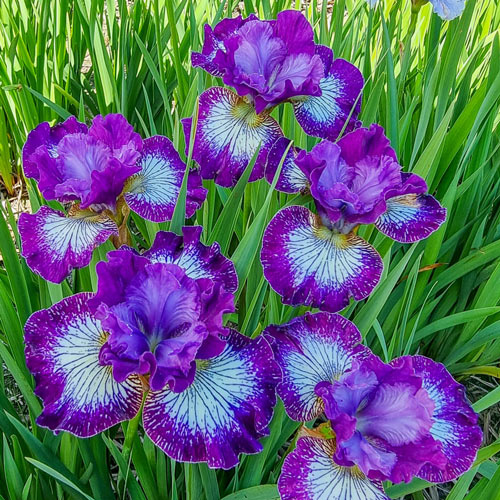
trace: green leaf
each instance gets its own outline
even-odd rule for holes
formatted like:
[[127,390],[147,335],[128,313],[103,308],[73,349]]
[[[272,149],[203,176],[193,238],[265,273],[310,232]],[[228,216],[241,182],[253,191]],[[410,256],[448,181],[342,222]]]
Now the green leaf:
[[29,457],[26,457],[26,460],[33,465],[50,476],[54,478],[57,482],[68,487],[72,492],[80,498],[87,500],[94,500],[92,497],[86,494],[74,483],[65,476],[56,470],[49,466],[39,461]]
[[276,485],[262,485],[245,489],[234,493],[223,498],[222,500],[279,500],[279,496],[278,491]]

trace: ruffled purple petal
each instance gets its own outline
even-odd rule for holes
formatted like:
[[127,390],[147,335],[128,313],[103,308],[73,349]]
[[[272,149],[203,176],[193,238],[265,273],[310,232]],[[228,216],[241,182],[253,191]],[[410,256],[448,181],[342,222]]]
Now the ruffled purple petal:
[[214,60],[224,71],[223,81],[234,88],[240,96],[247,96],[255,102],[257,114],[292,97],[300,95],[320,95],[319,81],[324,76],[324,69],[320,56],[315,54],[314,33],[310,24],[301,12],[294,10],[287,10],[278,13],[276,21],[265,21],[255,20],[244,25],[231,37],[224,41],[225,50],[217,53]]
[[[186,166],[175,149],[172,143],[167,137],[155,136],[144,141],[144,146],[140,160],[141,170],[129,179],[125,187],[125,199],[130,208],[142,217],[155,222],[163,222],[171,219],[173,214],[181,186]],[[204,201],[207,191],[203,188],[201,177],[198,170],[191,170],[188,179],[186,202],[186,218],[191,217]]]
[[89,301],[90,305],[95,311],[102,302],[109,306],[113,306],[125,301],[127,297],[126,292],[127,287],[134,282],[135,276],[145,269],[149,263],[148,259],[138,254],[134,249],[124,246],[119,249],[108,252],[106,261],[99,262],[96,267],[96,273],[98,277],[98,285],[96,294]]
[[278,393],[290,418],[297,421],[308,421],[318,417],[323,410],[323,403],[314,390],[319,383],[332,381],[351,369],[355,360],[360,361],[372,355],[370,350],[361,344],[361,335],[353,323],[339,315],[320,312],[299,317],[284,325],[271,325],[264,331],[274,351],[276,359],[282,370],[283,380],[278,386]]
[[365,477],[357,467],[345,467],[337,465],[333,459],[336,447],[335,439],[325,439],[310,437],[300,437],[295,450],[286,457],[278,483],[278,489],[282,500],[389,500],[389,497],[385,495],[382,484],[377,481],[372,481]]
[[[75,200],[81,200],[81,208],[87,208],[93,205],[99,208],[109,208],[114,211],[117,198],[122,192],[126,180],[141,169],[135,161],[131,163],[124,163],[118,159],[110,146],[89,133],[88,135],[82,134],[70,134],[61,139],[57,147],[57,157],[53,157],[43,148],[39,148],[32,156],[38,163],[40,177],[39,182],[39,188],[46,199],[55,199],[65,202]],[[120,153],[125,156],[132,154],[127,150]]]
[[379,157],[388,156],[397,162],[397,157],[393,148],[391,147],[389,139],[385,135],[385,131],[380,125],[372,124],[369,129],[363,128],[358,129],[344,136],[337,143],[341,150],[341,154],[346,163],[352,166],[367,157]]
[[[443,365],[423,356],[412,356],[415,373],[422,378],[422,386],[435,405],[434,411],[432,416],[433,424],[430,432],[433,437],[442,444],[442,450],[448,461],[447,465],[443,470],[430,464],[425,464],[418,474],[420,478],[433,482],[445,482],[453,480],[467,471],[472,465],[475,459],[482,440],[482,433],[478,421],[478,416],[472,408],[465,395],[465,388],[460,384],[456,382]],[[399,358],[392,363],[397,366],[405,359]]]
[[321,224],[318,217],[305,207],[291,206],[279,211],[270,222],[264,234],[261,258],[265,276],[274,290],[281,295],[284,303],[293,305],[304,304],[331,312],[339,311],[348,305],[350,297],[360,300],[368,296],[379,281],[383,267],[382,259],[373,247],[353,233],[342,234],[331,231]]
[[212,75],[220,77],[224,75],[224,68],[214,61],[216,55],[219,50],[225,52],[224,40],[227,38],[236,34],[239,28],[248,22],[257,19],[256,15],[252,14],[243,20],[241,15],[235,18],[227,18],[220,21],[213,30],[208,24],[205,24],[204,29],[205,38],[201,54],[194,51],[191,55],[191,62],[193,67],[200,67]]
[[[250,180],[254,181],[263,177],[265,164],[269,150],[276,140],[283,135],[280,127],[276,121],[266,113],[256,114],[254,106],[230,90],[222,87],[212,87],[201,94],[199,98],[199,112],[197,128],[193,152],[193,157],[201,167],[201,174],[204,179],[214,179],[217,184],[228,187],[234,186],[247,166],[260,144],[260,150]],[[189,143],[192,119],[183,119],[184,131],[187,143]]]
[[349,466],[357,465],[369,479],[388,480],[397,483],[403,481],[409,482],[420,470],[425,463],[432,463],[435,467],[443,468],[446,462],[439,443],[430,434],[434,404],[422,387],[422,379],[416,375],[410,357],[396,367],[382,363],[378,358],[373,357],[331,383],[323,383],[316,388],[316,392],[323,398],[326,414],[336,435],[338,444],[334,460],[340,465]]
[[387,209],[376,221],[375,226],[384,234],[397,241],[405,243],[410,243],[424,239],[439,228],[443,224],[446,219],[446,210],[433,196],[426,194],[408,194],[389,198],[386,202]]
[[106,339],[106,335],[99,322],[90,312],[87,303],[92,294],[82,293],[64,299],[48,309],[35,312],[29,319],[25,327],[26,358],[28,368],[34,375],[36,384],[35,393],[43,400],[44,410],[37,420],[38,425],[57,431],[63,430],[81,437],[90,437],[122,421],[133,418],[139,410],[142,398],[141,384],[137,379],[131,378],[120,384],[115,381],[108,366],[104,366],[99,363],[99,352]]
[[67,120],[52,127],[46,122],[42,122],[33,130],[29,134],[22,151],[23,165],[23,169],[26,176],[35,178],[38,182],[39,178],[38,161],[32,156],[40,146],[53,158],[57,157],[57,146],[61,139],[67,134],[80,133],[87,134],[87,126],[83,123],[78,122],[74,116],[70,116]]
[[235,292],[238,286],[237,274],[233,263],[220,252],[220,246],[216,242],[209,246],[204,245],[200,240],[202,230],[202,226],[186,226],[182,228],[183,236],[179,236],[171,232],[158,232],[155,241],[149,250],[142,255],[152,262],[173,263],[183,268],[188,276],[193,279],[204,278],[209,278],[222,285],[227,292]]
[[324,75],[319,83],[322,95],[316,96],[303,96],[292,99],[296,118],[303,129],[309,135],[335,141],[347,122],[345,131],[349,132],[360,126],[357,118],[361,109],[361,97],[364,81],[361,73],[357,67],[342,59],[336,59],[331,62],[333,55],[331,49],[323,46],[317,46],[316,51],[322,59],[324,66]]
[[134,132],[132,125],[128,123],[125,117],[120,114],[109,114],[105,116],[99,115],[95,117],[89,130],[89,135],[95,138],[108,146],[111,150],[114,158],[125,165],[134,166],[139,159],[142,148],[142,140],[139,134]]
[[[288,193],[295,193],[306,189],[309,185],[307,176],[296,163],[296,158],[301,150],[292,146],[289,150],[284,160],[280,176],[276,185],[276,190]],[[265,172],[266,179],[271,185],[276,172],[283,156],[288,146],[291,141],[284,137],[280,137],[274,144],[270,150],[267,158],[267,162]]]
[[199,362],[193,383],[184,392],[177,394],[167,390],[149,393],[144,406],[143,421],[145,431],[152,441],[174,460],[194,463],[206,461],[209,467],[228,469],[238,464],[238,453],[254,454],[263,449],[258,439],[269,433],[268,426],[276,400],[275,387],[280,378],[279,369],[274,360],[271,348],[263,337],[252,340],[234,331],[229,335],[226,347],[220,355],[213,359]]
[[345,136],[337,143],[325,140],[315,146],[310,153],[301,153],[296,160],[297,165],[308,174],[311,186],[311,193],[316,202],[319,213],[327,225],[331,224],[343,233],[357,225],[374,223],[387,209],[386,200],[411,187],[421,188],[421,182],[414,186],[414,179],[418,176],[410,176],[409,182],[405,185],[399,164],[382,128],[374,124],[370,129],[361,128]]
[[26,260],[29,267],[45,279],[55,283],[59,283],[66,278],[73,268],[79,268],[87,266],[91,260],[93,250],[112,236],[117,233],[117,228],[114,222],[106,216],[89,211],[76,210],[68,216],[47,206],[43,206],[34,214],[22,213],[19,220],[19,230],[22,246],[22,255]]

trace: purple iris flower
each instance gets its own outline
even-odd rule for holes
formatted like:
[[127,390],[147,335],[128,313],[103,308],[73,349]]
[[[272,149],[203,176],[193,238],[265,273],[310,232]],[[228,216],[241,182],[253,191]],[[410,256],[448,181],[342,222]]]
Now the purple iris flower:
[[[60,282],[76,267],[84,267],[90,262],[93,249],[111,237],[123,244],[123,232],[130,209],[150,220],[157,222],[171,220],[186,168],[168,137],[156,136],[143,141],[121,114],[95,117],[90,128],[71,117],[64,122],[51,127],[45,122],[37,126],[29,135],[23,150],[23,161],[25,174],[36,179],[41,193],[46,200],[55,200],[68,206],[67,214],[43,205],[36,214],[21,214],[19,226],[23,249],[22,253],[31,269],[49,281]],[[189,218],[204,200],[206,194],[198,170],[189,172],[186,213]]]
[[98,289],[97,294],[83,293],[68,297],[48,309],[35,312],[26,323],[25,334],[27,364],[36,381],[35,393],[44,401],[44,410],[37,420],[38,424],[57,432],[63,430],[81,437],[89,437],[138,414],[143,399],[143,427],[150,439],[176,461],[207,462],[210,467],[230,468],[238,464],[238,453],[256,453],[263,449],[258,439],[270,432],[268,428],[276,398],[275,391],[280,372],[267,340],[262,336],[252,340],[223,326],[223,314],[234,310],[234,293],[238,285],[234,265],[222,255],[217,244],[207,247],[200,242],[201,227],[184,227],[182,237],[170,232],[160,232],[150,250],[141,255],[127,247],[108,253],[108,261],[97,265]]
[[[313,28],[300,11],[288,10],[279,13],[276,20],[260,20],[254,15],[247,18],[224,19],[213,29],[205,25],[205,40],[202,53],[192,53],[192,65],[201,67],[213,75],[222,77],[224,83],[234,88],[236,92],[220,87],[210,88],[200,96],[198,121],[192,157],[200,164],[202,176],[224,186],[234,186],[260,144],[260,149],[250,181],[262,178],[267,155],[275,142],[283,136],[281,129],[270,113],[274,107],[284,102],[292,102],[298,122],[308,134],[335,140],[345,126],[348,132],[360,125],[356,118],[360,110],[360,98],[363,86],[363,79],[358,69],[347,61],[334,59],[332,49],[315,43]],[[187,142],[189,142],[192,119],[183,120]]]
[[278,13],[276,20],[266,21],[255,19],[245,23],[231,36],[224,39],[224,50],[217,51],[214,60],[223,74],[224,84],[234,87],[240,96],[249,96],[254,103],[257,114],[292,97],[304,95],[320,96],[321,92],[319,83],[324,74],[324,68],[320,56],[316,54],[313,29],[303,14],[299,11],[289,10]]
[[483,436],[477,422],[478,417],[465,397],[464,388],[453,379],[444,366],[422,356],[403,356],[386,365],[367,348],[361,345],[361,335],[352,322],[338,315],[320,312],[299,317],[284,325],[271,325],[265,331],[282,371],[283,378],[277,389],[289,417],[297,421],[311,421],[324,414],[328,420],[315,429],[300,431],[296,449],[285,459],[278,487],[282,500],[297,500],[342,499],[349,490],[353,499],[387,500],[381,481],[407,482],[416,477],[433,482],[450,481],[467,471],[473,463]]
[[[446,218],[446,210],[430,195],[426,194],[427,186],[424,180],[415,174],[402,172],[395,153],[380,126],[372,125],[369,129],[361,128],[346,135],[336,143],[323,141],[316,145],[311,152],[289,149],[277,186],[287,192],[309,190],[315,202],[317,214],[302,206],[290,206],[279,211],[271,221],[265,231],[261,256],[265,276],[274,290],[282,296],[284,303],[295,305],[304,304],[335,313],[347,306],[351,297],[360,300],[368,296],[379,281],[383,267],[382,260],[374,248],[355,233],[360,224],[374,224],[382,233],[399,242],[408,243],[422,240],[439,228]],[[286,141],[276,144],[269,157],[268,166],[272,176],[276,170],[278,158],[285,151]]]

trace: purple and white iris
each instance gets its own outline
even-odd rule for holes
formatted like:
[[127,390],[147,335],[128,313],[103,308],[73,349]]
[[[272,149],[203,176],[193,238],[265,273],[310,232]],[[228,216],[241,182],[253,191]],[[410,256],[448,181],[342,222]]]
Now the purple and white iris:
[[[39,124],[30,134],[23,149],[24,174],[35,179],[44,198],[70,205],[67,214],[43,205],[36,214],[21,214],[19,228],[22,244],[22,253],[31,269],[50,281],[59,283],[75,268],[84,267],[90,263],[93,249],[112,236],[118,237],[130,209],[145,218],[157,222],[167,221],[172,217],[186,167],[168,137],[155,136],[143,141],[123,116],[119,114],[95,117],[90,128],[71,117],[51,128],[47,122]],[[187,217],[191,217],[207,196],[199,172],[195,170],[189,172],[186,211]]]
[[[199,98],[199,113],[192,156],[200,165],[203,178],[210,179],[223,186],[234,186],[260,144],[260,149],[250,181],[262,178],[267,155],[275,142],[283,136],[280,126],[270,115],[273,108],[284,102],[292,102],[298,122],[309,135],[335,140],[345,126],[348,131],[358,126],[357,117],[360,110],[360,98],[363,86],[363,77],[356,67],[342,59],[334,59],[331,48],[315,44],[313,28],[300,11],[289,10],[278,13],[276,20],[260,20],[254,15],[245,18],[224,19],[213,29],[205,25],[205,40],[202,53],[192,53],[192,65],[201,67],[211,74],[222,78],[225,84],[234,88],[237,92],[221,87],[213,87],[204,92]],[[192,122],[190,118],[184,120],[185,134],[188,142]]]
[[184,227],[182,237],[169,232],[160,232],[150,250],[141,255],[125,246],[108,254],[108,261],[97,264],[98,290],[96,294],[82,293],[64,299],[48,309],[35,312],[26,323],[25,334],[27,364],[36,381],[35,393],[43,400],[44,410],[37,420],[38,424],[57,432],[63,430],[81,437],[89,437],[138,414],[143,400],[143,428],[152,441],[174,460],[189,462],[206,462],[211,467],[231,468],[237,464],[239,453],[256,453],[263,449],[258,439],[267,434],[276,398],[275,391],[280,372],[267,340],[262,336],[252,340],[223,326],[223,314],[234,311],[233,294],[237,287],[237,277],[233,264],[221,254],[217,244],[207,247],[200,242],[201,227]]
[[[379,231],[399,242],[410,243],[426,238],[445,221],[446,211],[427,191],[426,182],[417,175],[403,172],[381,126],[373,125],[369,129],[360,128],[346,135],[336,143],[326,140],[319,143],[309,152],[290,149],[283,165],[278,187],[287,192],[309,190],[315,202],[317,214],[302,206],[290,206],[279,211],[270,222],[264,235],[261,259],[265,276],[274,290],[282,296],[284,303],[293,305],[304,304],[334,313],[347,306],[351,296],[358,301],[368,296],[379,281],[383,267],[382,259],[372,246],[356,234],[356,228],[361,224],[375,224]],[[286,140],[276,143],[269,157],[268,168],[272,177],[286,145]]]
[[386,365],[366,347],[361,345],[361,335],[352,322],[338,315],[320,312],[299,317],[284,325],[268,327],[265,332],[282,370],[283,378],[277,389],[290,418],[297,421],[312,421],[324,414],[329,421],[314,430],[303,429],[295,449],[285,460],[278,486],[282,500],[318,500],[322,498],[336,499],[377,500],[387,499],[380,481],[407,482],[416,477],[433,482],[450,481],[471,468],[483,436],[477,422],[478,417],[466,399],[463,386],[457,383],[442,365],[422,356],[403,356]]

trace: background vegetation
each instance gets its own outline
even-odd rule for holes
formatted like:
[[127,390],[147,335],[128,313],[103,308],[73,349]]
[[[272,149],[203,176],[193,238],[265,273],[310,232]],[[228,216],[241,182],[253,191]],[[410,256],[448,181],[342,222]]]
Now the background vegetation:
[[[369,346],[387,361],[404,353],[422,353],[442,362],[467,388],[484,428],[484,444],[474,468],[455,483],[429,487],[424,481],[389,487],[392,498],[468,500],[500,499],[499,425],[500,377],[500,116],[500,8],[497,0],[468,0],[462,17],[450,23],[441,21],[426,4],[416,17],[411,14],[410,0],[384,1],[373,11],[361,0],[318,1],[266,0],[225,1],[201,0],[0,0],[0,173],[3,183],[0,225],[0,357],[3,362],[0,377],[0,498],[39,500],[71,498],[92,499],[268,500],[277,498],[276,480],[298,424],[289,420],[279,404],[262,454],[242,458],[240,467],[230,471],[213,471],[204,466],[173,463],[142,434],[135,441],[130,463],[124,461],[120,451],[125,424],[86,441],[62,432],[56,436],[33,423],[41,409],[23,355],[23,324],[31,312],[78,291],[96,289],[95,265],[109,249],[109,242],[99,249],[91,265],[60,285],[49,284],[32,274],[18,255],[17,211],[35,209],[43,202],[33,182],[22,178],[21,151],[28,132],[43,120],[54,122],[73,114],[88,122],[97,113],[122,112],[142,135],[164,134],[172,138],[182,155],[185,143],[179,119],[192,114],[198,94],[219,81],[190,65],[190,52],[201,47],[204,23],[214,24],[223,17],[254,12],[271,19],[283,8],[302,8],[314,26],[318,41],[333,47],[335,54],[358,65],[366,78],[361,118],[366,126],[376,121],[385,127],[403,166],[425,177],[433,194],[448,208],[448,222],[428,239],[413,245],[401,245],[364,226],[361,233],[379,249],[385,261],[384,279],[368,300],[349,306],[342,314],[356,322]],[[207,181],[208,199],[189,224],[203,224],[205,243],[217,240],[236,265],[240,279],[238,312],[229,319],[246,335],[256,335],[270,323],[283,323],[307,309],[285,307],[264,279],[258,257],[263,230],[274,213],[285,204],[310,201],[273,192],[265,180],[227,190]],[[286,134],[302,147],[312,147],[316,140],[305,135],[295,121],[290,104],[274,111]],[[158,230],[170,227],[133,218],[131,223],[137,246],[148,248]]]

